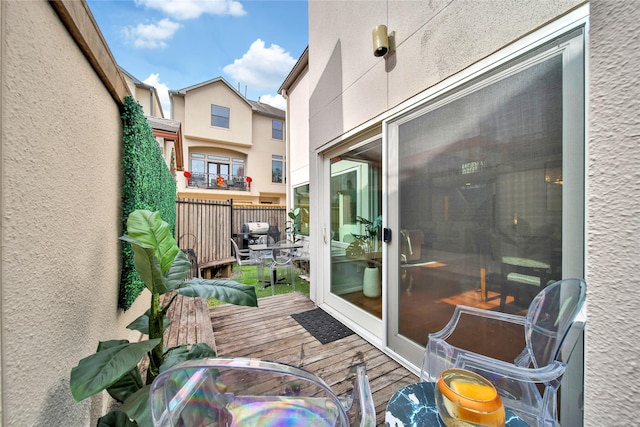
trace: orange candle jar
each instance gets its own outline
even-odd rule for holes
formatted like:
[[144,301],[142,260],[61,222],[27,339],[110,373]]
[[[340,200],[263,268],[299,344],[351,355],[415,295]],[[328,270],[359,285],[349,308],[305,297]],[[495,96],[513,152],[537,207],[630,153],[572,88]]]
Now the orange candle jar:
[[435,391],[435,399],[439,415],[447,427],[471,426],[476,427],[505,427],[505,412],[503,404],[494,386],[485,378],[473,372],[454,368],[443,371],[436,384]]

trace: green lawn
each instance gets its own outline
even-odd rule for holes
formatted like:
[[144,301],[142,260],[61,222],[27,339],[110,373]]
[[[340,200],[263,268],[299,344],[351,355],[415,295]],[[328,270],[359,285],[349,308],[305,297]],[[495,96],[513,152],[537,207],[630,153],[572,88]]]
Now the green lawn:
[[[241,275],[237,265],[234,265],[234,272],[231,279],[244,284],[255,286],[256,292],[258,298],[266,297],[272,295],[272,291],[269,285],[263,289],[263,282],[258,283],[257,276],[257,266],[243,266]],[[296,274],[295,290],[309,296],[309,282],[302,279]],[[293,292],[293,288],[290,284],[275,284],[275,294],[278,295]],[[209,298],[208,303],[209,307],[225,304],[226,303],[213,298]],[[265,273],[268,274],[269,269],[265,269]]]

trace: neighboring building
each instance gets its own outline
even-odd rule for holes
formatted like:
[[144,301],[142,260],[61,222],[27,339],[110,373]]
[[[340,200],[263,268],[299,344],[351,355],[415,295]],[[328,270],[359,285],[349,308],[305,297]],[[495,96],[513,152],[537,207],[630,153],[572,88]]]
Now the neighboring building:
[[98,341],[116,338],[138,341],[141,333],[125,328],[149,308],[150,294],[146,290],[126,312],[117,309],[120,263],[122,194],[122,124],[120,107],[129,90],[85,2],[71,0],[45,1],[3,0],[0,4],[2,147],[2,260],[0,340],[0,424],[6,426],[94,426],[98,416],[107,412],[109,399],[105,392],[78,403],[73,399],[69,387],[70,370],[83,358],[95,352]]
[[[288,99],[291,191],[309,182],[311,215],[311,295],[316,303],[409,368],[417,372],[428,333],[443,327],[457,302],[499,310],[521,311],[527,307],[498,286],[509,261],[519,256],[544,267],[534,274],[509,278],[529,281],[532,294],[548,280],[579,276],[589,283],[587,328],[584,342],[576,349],[561,389],[561,418],[565,426],[633,425],[638,417],[640,380],[635,362],[640,334],[639,301],[635,298],[640,258],[632,253],[640,244],[640,157],[638,112],[640,52],[634,41],[640,31],[640,11],[634,2],[539,1],[535,2],[473,1],[399,2],[309,2],[309,46],[280,90]],[[364,234],[358,216],[373,220],[381,214],[392,239],[372,252],[380,260],[382,285],[380,296],[363,292],[362,263],[346,256],[353,233]],[[383,23],[389,30],[389,53],[373,56],[372,29]],[[466,338],[499,350],[494,335],[474,324],[465,326]],[[308,145],[308,156],[296,156]]]
[[178,197],[225,201],[231,199],[236,203],[265,204],[286,204],[285,112],[268,105],[248,100],[222,78],[216,78],[184,89],[170,91],[173,119],[182,123],[184,171],[178,175]]
[[129,73],[120,66],[120,70],[123,74],[129,91],[141,106],[145,115],[149,117],[155,117],[164,118],[164,114],[156,88],[141,81]]
[[182,143],[181,130],[181,122],[165,118],[156,88],[142,82],[120,67],[120,70],[123,74],[125,81],[130,92],[141,106],[158,144],[162,151],[163,156],[167,165],[175,176],[177,171],[183,171]]
[[300,232],[305,236],[309,235],[310,214],[309,203],[310,182],[309,177],[309,112],[308,91],[309,51],[307,47],[281,86],[278,92],[287,100],[286,121],[286,139],[288,166],[287,172],[288,192],[287,202],[289,210],[300,207]]

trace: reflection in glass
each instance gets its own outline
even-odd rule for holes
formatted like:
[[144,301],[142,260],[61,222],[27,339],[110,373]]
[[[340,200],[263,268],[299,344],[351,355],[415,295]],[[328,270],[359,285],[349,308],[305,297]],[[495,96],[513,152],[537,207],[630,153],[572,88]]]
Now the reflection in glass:
[[297,219],[298,223],[298,229],[301,235],[309,236],[309,226],[310,222],[309,211],[309,192],[310,188],[308,184],[298,186],[293,188],[293,208],[300,208],[300,213]]
[[515,313],[524,311],[535,294],[550,281],[561,279],[562,237],[562,189],[561,172],[563,141],[562,56],[554,56],[470,90],[400,125],[398,141],[399,158],[400,236],[399,333],[424,346],[429,332],[440,330],[449,318],[456,303]]
[[[382,179],[381,169],[382,165],[381,139],[353,149],[331,159],[330,199],[331,203],[331,292],[381,318],[382,314],[381,296],[367,297],[363,292],[363,282],[364,272],[371,258],[377,259],[380,266],[381,249],[377,242],[372,252],[366,256],[353,256],[348,246],[355,240],[355,236],[366,234],[365,223],[357,218],[363,218],[372,222],[382,213],[381,197]],[[382,273],[379,267],[377,273],[379,279]],[[368,292],[369,296],[378,294]]]

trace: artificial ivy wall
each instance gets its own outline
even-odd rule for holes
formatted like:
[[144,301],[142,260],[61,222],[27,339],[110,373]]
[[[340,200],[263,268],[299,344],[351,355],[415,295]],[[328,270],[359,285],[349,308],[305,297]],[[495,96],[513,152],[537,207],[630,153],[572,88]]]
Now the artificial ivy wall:
[[[126,96],[122,109],[123,133],[123,149],[122,164],[123,168],[122,215],[122,228],[126,233],[126,224],[129,213],[138,209],[143,209],[160,212],[162,219],[169,224],[174,232],[176,217],[175,212],[176,184],[162,156],[161,150],[156,142],[142,109],[138,102],[130,96]],[[129,308],[144,288],[144,284],[135,270],[133,258],[133,253],[129,244],[122,244],[122,269],[118,305],[125,310]]]

